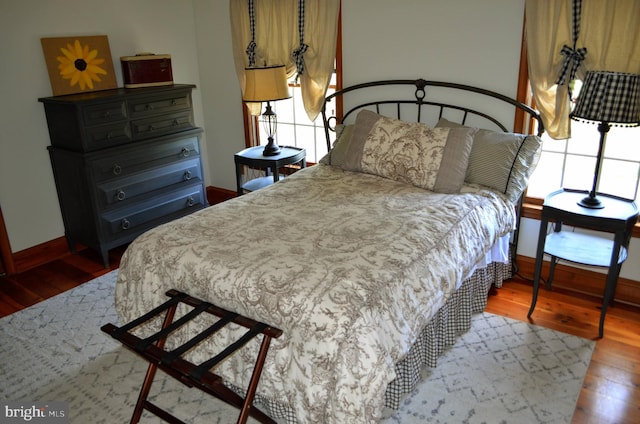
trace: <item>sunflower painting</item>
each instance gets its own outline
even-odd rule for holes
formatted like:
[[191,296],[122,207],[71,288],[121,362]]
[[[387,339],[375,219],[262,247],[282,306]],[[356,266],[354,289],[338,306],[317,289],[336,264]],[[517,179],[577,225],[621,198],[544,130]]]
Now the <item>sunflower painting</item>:
[[115,88],[117,85],[110,51],[107,36],[85,36],[83,37],[72,37],[42,38],[41,40],[52,88],[54,95],[61,95]]

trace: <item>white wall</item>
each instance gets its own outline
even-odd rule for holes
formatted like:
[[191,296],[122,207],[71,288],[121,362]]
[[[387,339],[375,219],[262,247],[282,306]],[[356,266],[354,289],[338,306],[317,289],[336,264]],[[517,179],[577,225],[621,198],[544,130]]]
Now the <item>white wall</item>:
[[209,153],[207,162],[211,178],[208,184],[236,191],[235,170],[233,155],[245,147],[242,110],[241,91],[236,75],[231,47],[231,36],[228,0],[193,0],[194,7],[199,65]]
[[436,80],[444,80],[475,85],[512,96],[516,95],[524,6],[524,0],[485,0],[481,1],[455,0],[344,0],[342,4],[343,12],[343,32],[344,84],[348,85],[369,80],[395,78],[422,78]]

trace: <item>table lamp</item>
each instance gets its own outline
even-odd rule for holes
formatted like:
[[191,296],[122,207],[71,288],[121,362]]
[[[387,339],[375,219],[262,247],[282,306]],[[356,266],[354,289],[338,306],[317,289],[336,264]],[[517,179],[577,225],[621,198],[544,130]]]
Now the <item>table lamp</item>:
[[243,101],[248,102],[267,102],[266,108],[264,112],[261,116],[263,125],[268,138],[268,142],[263,151],[263,156],[273,156],[280,153],[280,149],[275,140],[275,136],[277,127],[277,118],[276,114],[271,107],[270,102],[285,99],[291,97],[287,81],[285,65],[259,68],[245,68],[245,75],[246,80]]
[[585,208],[598,209],[605,207],[598,198],[596,193],[601,167],[602,158],[606,137],[612,125],[619,126],[640,126],[640,75],[636,74],[602,71],[588,71],[575,106],[569,117],[574,120],[597,123],[600,134],[599,146],[596,158],[596,163],[592,188],[588,196],[577,203]]

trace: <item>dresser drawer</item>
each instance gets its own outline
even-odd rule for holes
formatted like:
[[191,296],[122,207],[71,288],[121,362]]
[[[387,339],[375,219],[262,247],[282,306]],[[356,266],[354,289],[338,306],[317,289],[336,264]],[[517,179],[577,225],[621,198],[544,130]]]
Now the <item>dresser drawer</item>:
[[191,98],[190,91],[185,91],[181,92],[177,92],[170,95],[158,96],[153,96],[142,98],[129,99],[129,107],[131,118],[137,118],[157,114],[162,114],[183,111],[191,111]]
[[166,222],[170,216],[176,217],[184,215],[203,208],[205,205],[204,194],[201,183],[179,189],[136,204],[100,214],[101,225],[107,238],[111,240],[122,237],[129,233],[135,233],[147,227],[151,228],[159,223],[158,221]]
[[193,118],[190,112],[183,112],[185,113],[154,116],[147,119],[135,120],[131,122],[132,134],[135,139],[145,139],[151,137],[184,130],[194,127]]
[[100,103],[92,105],[88,105],[82,108],[83,121],[85,125],[90,126],[125,120],[127,119],[127,110],[126,103],[123,99],[115,102]]
[[42,98],[38,99],[44,104],[51,141],[53,146],[80,152],[91,152],[111,147],[195,128],[191,97],[192,85],[176,84],[171,86],[128,89],[117,89]]
[[91,151],[103,149],[128,143],[132,141],[131,130],[128,121],[112,124],[86,128],[85,137],[86,142],[85,145],[86,150]]
[[190,131],[187,134],[175,135],[138,143],[134,146],[118,147],[105,152],[91,154],[89,167],[92,171],[95,183],[99,183],[116,178],[120,178],[133,175],[151,167],[155,167],[172,163],[181,160],[200,156],[198,135],[202,130]]
[[154,195],[154,191],[165,189],[172,186],[191,184],[197,182],[202,183],[202,178],[200,162],[200,158],[196,157],[168,165],[155,167],[133,174],[129,176],[108,181],[97,186],[97,194],[100,207],[104,208],[112,205],[119,204],[123,205],[138,200],[141,196],[148,195]]

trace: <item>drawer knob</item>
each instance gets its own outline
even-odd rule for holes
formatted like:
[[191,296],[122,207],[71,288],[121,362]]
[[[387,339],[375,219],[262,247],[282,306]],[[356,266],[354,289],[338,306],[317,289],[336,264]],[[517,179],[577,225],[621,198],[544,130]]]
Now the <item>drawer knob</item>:
[[152,125],[149,125],[148,127],[148,131],[154,131],[155,129],[156,128]]
[[128,230],[126,229],[130,228],[130,221],[128,219],[124,218],[121,222],[121,228],[124,230]]
[[190,195],[187,199],[187,205],[188,207],[192,207],[195,203],[195,201],[193,197],[191,196]]
[[172,124],[174,125],[172,126],[178,126],[179,124],[179,123],[178,119],[174,119]]
[[114,164],[112,168],[112,173],[115,175],[120,175],[122,171],[122,169],[120,165],[116,164]]
[[177,101],[174,99],[171,100],[171,105],[173,106],[177,105]]
[[149,104],[146,104],[144,108],[147,111],[153,110],[153,106]]
[[187,147],[183,147],[181,151],[181,156],[185,157],[185,158],[190,156],[191,150]]
[[117,191],[116,196],[117,200],[119,201],[123,201],[125,199],[126,195],[124,191],[120,189],[120,190]]
[[113,137],[113,133],[111,132],[109,132],[106,137],[108,139],[106,140],[111,140]]
[[189,181],[192,177],[192,174],[190,170],[187,170],[184,174],[184,179],[185,181]]
[[103,116],[104,119],[107,119],[111,117],[111,115],[110,111],[105,111],[102,116]]

